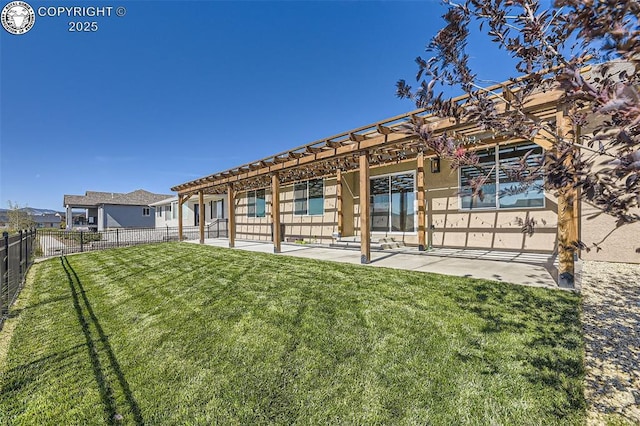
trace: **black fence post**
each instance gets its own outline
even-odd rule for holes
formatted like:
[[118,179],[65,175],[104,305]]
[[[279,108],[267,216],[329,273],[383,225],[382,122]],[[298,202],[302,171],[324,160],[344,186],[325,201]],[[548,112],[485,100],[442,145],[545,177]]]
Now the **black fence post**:
[[21,276],[23,271],[22,262],[23,264],[23,230],[19,230],[19,261],[18,266],[19,264],[18,270],[19,276]]
[[80,252],[83,252],[84,247],[83,246],[83,231],[80,231]]
[[[4,248],[4,256],[2,260],[4,265],[3,269],[4,273],[0,280],[0,315],[3,315],[8,312],[9,271],[9,235],[7,231],[3,232]],[[6,304],[4,299],[5,291],[7,295]]]
[[219,238],[220,238],[220,222],[219,218],[216,222],[217,228],[217,233],[216,237]]
[[33,247],[32,238],[32,234],[33,228],[28,231],[25,237],[25,262],[28,267],[29,263],[31,256],[30,257],[31,251],[30,246]]
[[119,247],[119,228],[116,228],[116,247]]

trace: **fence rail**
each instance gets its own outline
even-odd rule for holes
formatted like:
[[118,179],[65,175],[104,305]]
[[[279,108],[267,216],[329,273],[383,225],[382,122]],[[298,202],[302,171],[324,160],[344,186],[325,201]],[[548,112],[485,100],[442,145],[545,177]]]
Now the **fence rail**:
[[[86,231],[38,229],[37,240],[39,247],[38,256],[49,257],[90,251],[152,243],[175,241],[179,241],[179,231],[177,227],[166,227],[162,228],[121,228],[99,231]],[[205,226],[205,238],[218,238],[227,236],[227,221],[221,219]],[[199,227],[195,226],[183,227],[183,240],[200,239]]]
[[8,312],[9,308],[15,301],[19,292],[23,285],[26,273],[33,261],[33,252],[35,247],[36,233],[35,228],[10,235],[5,231],[2,235],[2,240],[0,246],[0,330]]

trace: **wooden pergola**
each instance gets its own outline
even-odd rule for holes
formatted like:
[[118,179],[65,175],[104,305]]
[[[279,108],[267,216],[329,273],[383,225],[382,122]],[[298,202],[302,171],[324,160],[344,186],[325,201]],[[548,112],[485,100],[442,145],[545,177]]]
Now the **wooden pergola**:
[[[235,194],[241,191],[270,188],[272,195],[271,221],[273,228],[274,253],[281,252],[279,186],[313,178],[335,177],[337,181],[337,220],[338,232],[343,233],[342,177],[345,172],[359,171],[361,251],[361,263],[370,263],[370,207],[368,202],[361,202],[369,199],[369,168],[411,160],[417,161],[417,228],[419,249],[423,251],[426,246],[426,212],[424,174],[425,159],[436,155],[414,135],[406,132],[406,126],[419,119],[429,125],[434,135],[445,133],[468,140],[474,140],[472,149],[479,149],[502,142],[516,142],[524,140],[510,137],[501,139],[489,134],[475,123],[458,121],[453,119],[438,117],[426,110],[419,109],[313,142],[267,157],[175,186],[170,190],[178,192],[180,206],[197,193],[201,212],[204,194],[227,194],[228,231],[229,247],[235,247]],[[573,250],[569,250],[570,242],[577,240],[578,221],[577,197],[567,191],[558,201],[558,242],[560,262],[559,275],[567,271],[573,276]],[[562,94],[561,90],[546,90],[531,96],[525,104],[525,112],[540,120],[554,119],[561,133],[567,134],[570,129],[564,108],[560,102]],[[513,95],[511,87],[516,82],[512,81],[485,88],[499,98],[508,99]],[[547,139],[537,137],[534,142],[546,149],[552,149],[552,143]],[[451,99],[460,105],[468,101],[468,96],[461,96]],[[204,243],[204,223],[200,220],[200,242]],[[182,208],[179,208],[179,232],[182,239]],[[499,105],[502,113],[510,107],[505,103]]]

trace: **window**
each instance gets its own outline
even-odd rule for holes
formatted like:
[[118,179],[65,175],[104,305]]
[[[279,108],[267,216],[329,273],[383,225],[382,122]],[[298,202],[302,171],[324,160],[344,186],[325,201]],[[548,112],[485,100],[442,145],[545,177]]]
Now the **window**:
[[156,209],[156,215],[157,217],[161,217],[162,215],[162,206],[157,206]]
[[322,178],[298,183],[294,184],[294,215],[322,215],[324,212],[324,186]]
[[247,193],[247,217],[265,217],[266,212],[265,189],[259,189],[261,190],[249,191]]
[[171,218],[172,209],[172,205],[170,204],[163,208],[164,212],[164,219],[167,220]]
[[172,202],[171,205],[172,219],[176,219],[177,218],[178,210],[178,203],[176,202]]
[[210,212],[211,219],[223,218],[224,216],[223,210],[224,206],[223,205],[224,201],[222,199],[214,201],[210,201]]
[[415,232],[415,214],[414,210],[415,190],[415,177],[413,173],[404,173],[395,175],[371,178],[370,183],[371,187],[370,191],[371,213],[371,229],[375,232]]
[[[522,185],[519,181],[508,174],[509,169],[514,166],[531,150],[526,162],[530,166],[534,166],[540,163],[543,157],[543,151],[541,147],[532,143],[503,146],[478,152],[479,160],[478,166],[465,166],[460,169],[460,186],[461,190],[460,201],[461,209],[496,209],[544,207],[545,200],[543,188],[543,178],[526,185]],[[473,195],[469,185],[475,180],[480,180],[482,190],[481,194]]]
[[150,216],[150,208],[148,207],[143,207],[142,210],[142,216]]

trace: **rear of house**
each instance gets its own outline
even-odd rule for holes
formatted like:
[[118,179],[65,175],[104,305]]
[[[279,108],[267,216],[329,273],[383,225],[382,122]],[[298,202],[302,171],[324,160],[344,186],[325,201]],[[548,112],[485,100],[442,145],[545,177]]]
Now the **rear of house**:
[[[98,231],[117,228],[155,228],[155,208],[150,205],[171,196],[166,194],[155,194],[141,189],[127,193],[121,193],[88,191],[83,195],[64,195],[64,205],[66,209],[67,229],[71,229],[75,227],[80,227]],[[73,209],[82,209],[86,211],[84,220],[78,221],[74,220]]]

